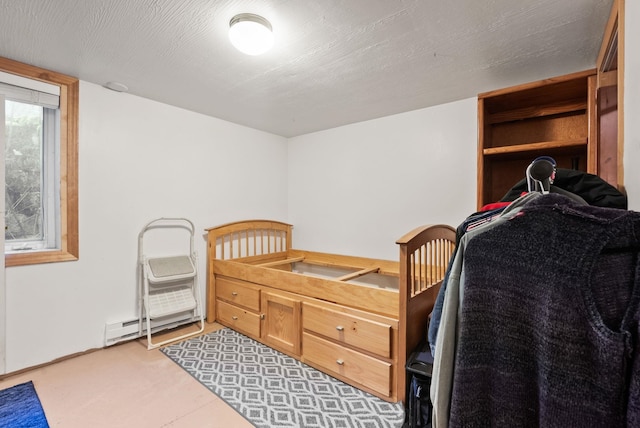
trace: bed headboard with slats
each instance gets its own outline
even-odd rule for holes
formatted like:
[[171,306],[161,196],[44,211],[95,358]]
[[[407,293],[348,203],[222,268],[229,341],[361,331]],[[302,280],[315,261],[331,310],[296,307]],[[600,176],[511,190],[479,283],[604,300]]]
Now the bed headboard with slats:
[[404,242],[402,238],[396,242],[401,246],[401,263],[405,265],[406,271],[407,290],[410,297],[418,294],[439,283],[444,279],[449,262],[455,247],[455,229],[446,225],[426,225],[415,230],[404,236],[411,235],[411,239]]
[[[433,308],[439,290],[446,273],[449,261],[455,249],[456,233],[453,227],[441,224],[422,226],[411,231],[397,241],[400,247],[400,263],[399,294],[401,311],[400,316],[400,339],[401,343],[399,351],[401,361],[405,361],[413,350],[426,339],[427,319]],[[399,371],[399,375],[404,381],[405,371]]]
[[247,220],[226,224],[208,229],[209,257],[217,260],[246,259],[262,256],[284,254],[291,248],[291,235],[292,225],[281,222],[266,220]]

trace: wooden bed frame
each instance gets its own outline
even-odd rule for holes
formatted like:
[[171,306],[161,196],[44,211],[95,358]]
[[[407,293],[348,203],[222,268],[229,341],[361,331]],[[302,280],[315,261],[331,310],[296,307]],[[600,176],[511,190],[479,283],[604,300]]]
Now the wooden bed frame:
[[[250,220],[226,224],[208,229],[208,254],[207,321],[223,324],[343,381],[391,402],[404,401],[406,391],[405,366],[408,356],[426,337],[427,320],[433,306],[455,244],[455,229],[445,225],[429,225],[417,228],[399,239],[400,261],[381,260],[292,249],[292,225],[276,221]],[[300,273],[302,268],[312,270],[311,274]]]

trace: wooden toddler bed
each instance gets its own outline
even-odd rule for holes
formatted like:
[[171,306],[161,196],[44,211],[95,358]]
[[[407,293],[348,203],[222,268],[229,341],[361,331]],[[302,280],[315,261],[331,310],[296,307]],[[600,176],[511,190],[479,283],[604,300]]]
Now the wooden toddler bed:
[[455,244],[455,229],[445,225],[432,225],[420,227],[408,233],[397,241],[400,247],[400,261],[382,260],[291,249],[291,225],[276,221],[252,220],[232,223],[208,229],[208,268],[207,321],[223,324],[343,381],[391,402],[405,401],[405,364],[409,355],[426,337],[426,325]]

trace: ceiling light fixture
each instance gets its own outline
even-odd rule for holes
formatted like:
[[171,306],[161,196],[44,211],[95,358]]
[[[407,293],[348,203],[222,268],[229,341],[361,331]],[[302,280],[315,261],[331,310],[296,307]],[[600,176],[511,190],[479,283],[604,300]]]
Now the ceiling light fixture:
[[272,27],[268,20],[258,15],[247,13],[242,13],[233,17],[230,22],[229,38],[234,47],[246,54],[251,55],[259,55],[264,53],[270,49],[273,45],[274,39],[272,31]]

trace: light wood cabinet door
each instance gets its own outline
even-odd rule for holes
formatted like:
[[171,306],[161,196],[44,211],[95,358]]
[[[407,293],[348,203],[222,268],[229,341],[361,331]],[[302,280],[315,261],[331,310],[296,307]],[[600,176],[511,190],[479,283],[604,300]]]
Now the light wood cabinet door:
[[623,110],[624,86],[624,0],[614,0],[601,47],[597,60],[597,77],[596,110],[592,128],[598,143],[594,155],[596,173],[610,184],[622,190],[624,186],[623,156],[624,148],[624,114]]
[[265,344],[293,356],[299,357],[301,346],[301,301],[263,290],[261,297],[261,319],[262,329],[261,340]]

